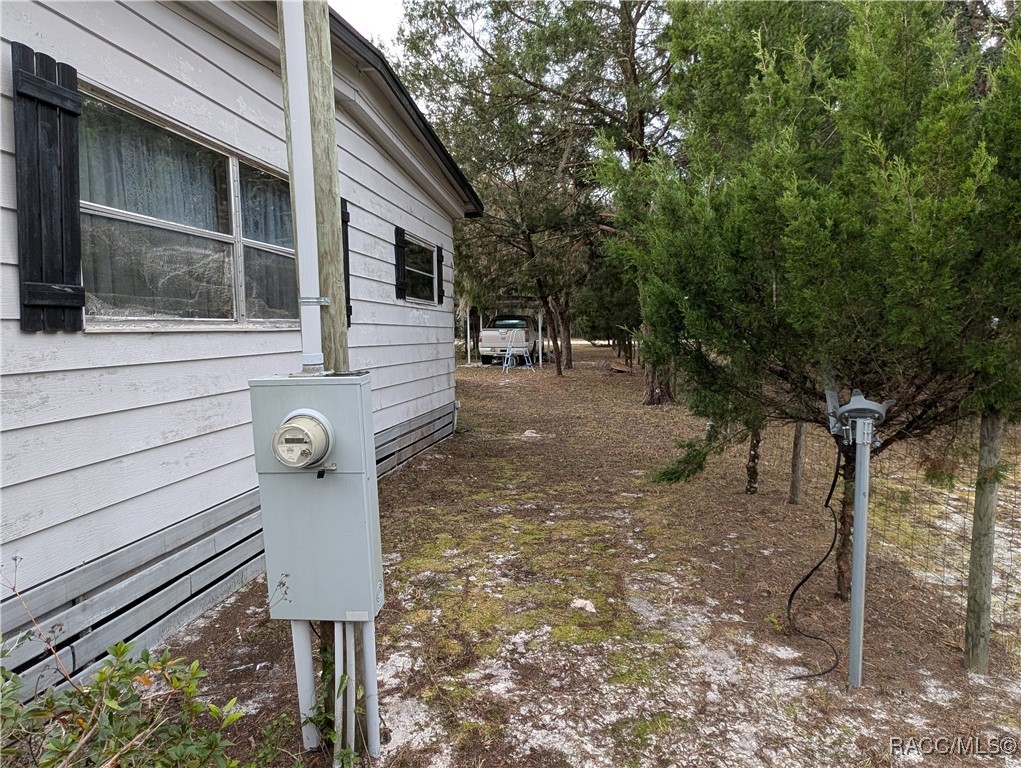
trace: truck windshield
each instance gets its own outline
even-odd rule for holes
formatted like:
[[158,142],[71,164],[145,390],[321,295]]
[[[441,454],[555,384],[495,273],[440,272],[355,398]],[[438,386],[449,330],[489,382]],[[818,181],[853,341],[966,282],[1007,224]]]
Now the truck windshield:
[[498,319],[494,321],[493,326],[497,328],[527,328],[527,321],[516,319]]

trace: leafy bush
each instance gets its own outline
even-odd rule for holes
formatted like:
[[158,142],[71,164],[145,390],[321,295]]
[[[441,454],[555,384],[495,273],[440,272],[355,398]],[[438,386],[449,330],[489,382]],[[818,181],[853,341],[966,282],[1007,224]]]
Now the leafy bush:
[[221,707],[200,700],[198,682],[207,675],[195,660],[192,664],[164,653],[157,658],[144,649],[137,659],[130,656],[131,644],[121,642],[107,649],[110,656],[87,681],[58,691],[51,690],[24,704],[20,703],[21,680],[0,665],[0,742],[5,766],[38,766],[42,768],[76,768],[89,766],[205,768],[233,768],[239,764],[224,752],[231,744],[224,731],[244,714],[236,708],[236,698]]

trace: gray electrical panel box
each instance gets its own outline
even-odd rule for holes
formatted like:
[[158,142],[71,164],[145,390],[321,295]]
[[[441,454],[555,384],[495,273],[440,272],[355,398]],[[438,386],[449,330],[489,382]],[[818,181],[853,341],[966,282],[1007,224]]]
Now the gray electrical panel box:
[[250,380],[256,466],[259,480],[271,618],[340,621],[369,621],[377,615],[384,599],[370,378],[367,372],[316,376],[272,376]]

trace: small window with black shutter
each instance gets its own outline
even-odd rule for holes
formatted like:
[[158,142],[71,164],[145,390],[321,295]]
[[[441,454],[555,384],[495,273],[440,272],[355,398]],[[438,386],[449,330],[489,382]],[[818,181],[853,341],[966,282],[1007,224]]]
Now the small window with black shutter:
[[442,304],[444,299],[442,275],[443,252],[442,247],[432,245],[396,226],[395,231],[395,282],[397,299]]

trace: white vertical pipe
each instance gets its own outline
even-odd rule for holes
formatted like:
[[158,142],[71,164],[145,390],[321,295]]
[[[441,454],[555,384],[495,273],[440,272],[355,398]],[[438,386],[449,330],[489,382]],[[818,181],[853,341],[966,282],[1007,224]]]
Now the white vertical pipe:
[[380,734],[378,697],[377,665],[375,639],[375,628],[374,621],[361,622],[362,638],[363,669],[367,736],[366,743],[370,757],[375,758],[380,756]]
[[[281,55],[285,57],[286,87],[291,146],[291,178],[296,254],[298,264],[299,298],[311,298],[320,296],[312,142],[308,67],[303,4],[302,0],[280,0],[280,14],[282,18],[284,43]],[[321,335],[321,310],[319,305],[299,303],[303,372],[321,372],[324,364]]]
[[[347,658],[345,644],[344,622],[334,622],[334,663],[335,671],[333,689],[331,693],[334,699],[334,728],[335,734],[333,768],[343,768],[344,762],[341,755],[341,751],[343,747],[342,740],[344,729],[348,724],[342,703],[344,697],[341,688],[347,669]],[[349,674],[347,681],[348,688],[353,684]]]
[[347,686],[345,692],[346,704],[345,711],[346,745],[353,755],[355,745],[355,738],[356,722],[355,713],[357,677],[356,670],[354,622],[343,622],[345,637],[345,664],[347,675]]
[[311,635],[309,622],[304,620],[291,620],[292,643],[294,651],[296,682],[297,682],[300,719],[302,724],[302,735],[304,748],[310,750],[319,748],[320,740],[317,727],[308,720],[314,715],[316,705],[315,688],[315,677],[311,646]]
[[856,455],[854,520],[853,524],[850,623],[850,631],[848,657],[849,686],[860,687],[862,680],[863,631],[866,570],[870,456],[874,422],[869,418],[858,418],[855,422]]
[[471,335],[470,312],[470,307],[469,305],[466,320],[466,341],[467,363],[469,367],[471,364],[471,341],[472,343]]

